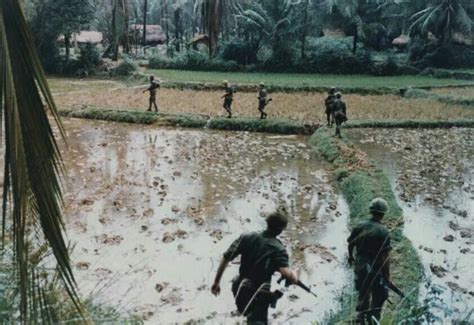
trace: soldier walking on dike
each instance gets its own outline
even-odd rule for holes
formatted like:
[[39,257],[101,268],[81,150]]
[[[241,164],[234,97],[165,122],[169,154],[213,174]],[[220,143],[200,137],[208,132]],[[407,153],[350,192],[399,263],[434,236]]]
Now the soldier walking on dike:
[[267,95],[268,95],[267,91],[263,82],[261,82],[260,85],[260,89],[258,97],[259,102],[258,111],[260,112],[261,116],[260,118],[262,119],[266,119],[267,117],[267,113],[264,111],[267,104],[272,100],[271,98],[267,99]]
[[[349,264],[354,265],[355,279],[355,286],[358,293],[358,303],[356,309],[358,313],[357,321],[362,324],[374,324],[373,319],[380,320],[382,310],[384,302],[388,299],[389,287],[394,287],[390,279],[390,232],[381,222],[388,209],[388,204],[384,199],[376,198],[370,204],[369,209],[372,216],[370,220],[362,222],[355,227],[347,241],[348,241]],[[356,257],[352,254],[356,247]]]
[[346,106],[345,102],[341,99],[343,95],[339,92],[336,93],[336,98],[333,103],[332,105],[333,117],[336,123],[336,131],[335,135],[339,137],[340,138],[342,138],[341,134],[342,124],[347,121],[347,117]]
[[225,94],[220,98],[224,98],[224,102],[223,106],[226,111],[228,114],[228,118],[232,118],[232,107],[234,90],[230,85],[228,81],[224,79],[223,84],[225,87]]
[[288,253],[282,243],[277,238],[288,225],[288,217],[286,211],[282,210],[273,213],[266,218],[267,228],[264,232],[255,232],[241,235],[238,239],[233,242],[222,258],[211,290],[214,295],[218,296],[221,290],[220,283],[223,274],[230,262],[241,254],[241,261],[239,275],[232,281],[232,289],[239,312],[247,317],[248,324],[268,324],[268,310],[270,306],[275,307],[276,302],[283,294],[279,291],[271,292],[271,277],[277,271],[292,284],[298,284],[298,277],[295,271],[290,269]]
[[332,107],[333,109],[333,104],[336,98],[336,89],[333,85],[333,87],[331,87],[325,100],[325,111],[327,118],[327,125],[331,127],[334,122],[333,114]]
[[142,92],[144,93],[148,91],[149,93],[149,106],[147,111],[151,111],[153,105],[156,113],[157,111],[158,113],[158,108],[156,102],[157,89],[161,87],[160,82],[156,80],[155,79],[153,75],[149,77],[150,81],[150,87],[144,91]]

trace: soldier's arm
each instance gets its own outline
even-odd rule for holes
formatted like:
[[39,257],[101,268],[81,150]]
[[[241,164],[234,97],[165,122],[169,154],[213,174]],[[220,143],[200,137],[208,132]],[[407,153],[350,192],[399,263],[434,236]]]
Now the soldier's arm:
[[298,276],[296,272],[297,271],[292,270],[288,267],[282,267],[278,269],[278,271],[282,276],[284,278],[293,284],[297,284],[299,280]]
[[223,257],[218,268],[214,281],[214,282],[211,288],[212,293],[217,296],[220,294],[220,282],[223,275],[225,271],[228,266],[230,261]]

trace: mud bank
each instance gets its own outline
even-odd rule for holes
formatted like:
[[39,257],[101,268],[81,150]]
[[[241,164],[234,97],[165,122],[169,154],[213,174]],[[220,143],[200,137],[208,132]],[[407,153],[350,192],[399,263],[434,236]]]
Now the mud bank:
[[420,302],[430,307],[427,316],[436,322],[450,323],[459,320],[473,322],[474,296],[473,257],[474,207],[473,158],[474,150],[474,132],[470,129],[452,129],[445,130],[351,130],[348,134],[368,156],[386,171],[405,216],[404,234],[412,241],[423,263],[424,277],[420,292]]
[[262,216],[284,203],[293,216],[289,229],[281,239],[289,249],[291,261],[300,268],[302,280],[312,286],[319,296],[317,300],[298,288],[289,288],[275,311],[271,309],[271,319],[276,323],[307,323],[323,320],[328,313],[338,311],[338,298],[348,282],[348,274],[342,264],[345,251],[348,209],[341,197],[333,191],[325,163],[315,158],[304,137],[224,132],[177,130],[71,119],[65,121],[70,147],[66,160],[69,177],[66,185],[67,225],[69,238],[75,245],[72,257],[82,294],[100,303],[114,306],[124,312],[138,315],[151,324],[185,323],[189,322],[234,323],[243,321],[240,317],[232,316],[235,309],[230,289],[230,280],[237,273],[238,265],[234,262],[223,278],[221,295],[218,299],[210,294],[210,287],[223,251],[241,232],[262,230],[265,223]]

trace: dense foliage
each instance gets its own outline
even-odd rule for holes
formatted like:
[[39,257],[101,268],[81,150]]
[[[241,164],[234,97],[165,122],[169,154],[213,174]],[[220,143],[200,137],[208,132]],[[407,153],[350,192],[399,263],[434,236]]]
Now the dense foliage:
[[[49,70],[57,69],[60,56],[56,39],[62,33],[66,44],[69,34],[80,29],[96,30],[103,32],[105,55],[117,58],[119,44],[123,46],[123,52],[141,59],[150,59],[150,66],[156,68],[229,71],[281,71],[335,73],[362,73],[381,74],[412,73],[427,67],[469,67],[474,64],[472,27],[474,14],[474,2],[467,0],[414,0],[410,1],[388,0],[255,0],[121,0],[80,0],[42,1],[30,0],[26,7],[38,40],[37,44],[45,66]],[[123,34],[123,27],[144,25],[160,25],[160,46],[158,50],[146,51],[147,37],[157,37],[131,31],[129,35]],[[58,18],[50,19],[53,11]]]

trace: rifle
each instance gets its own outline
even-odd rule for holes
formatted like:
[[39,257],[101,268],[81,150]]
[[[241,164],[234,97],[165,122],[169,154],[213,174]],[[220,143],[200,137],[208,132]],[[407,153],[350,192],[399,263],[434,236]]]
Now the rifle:
[[387,287],[391,290],[397,294],[402,298],[405,298],[406,296],[396,285],[391,282],[386,281],[386,279],[384,279],[387,284]]
[[[298,286],[315,297],[319,297],[311,290],[311,288],[306,285],[300,281],[299,281],[294,285]],[[281,282],[285,280],[285,287],[289,287],[291,284],[290,282],[283,277],[282,277],[276,282],[280,284]]]

